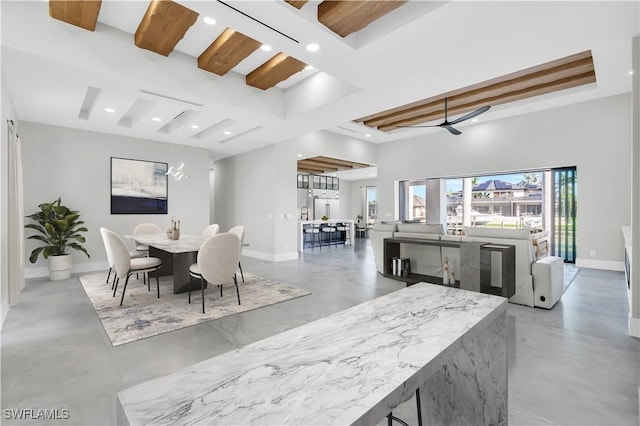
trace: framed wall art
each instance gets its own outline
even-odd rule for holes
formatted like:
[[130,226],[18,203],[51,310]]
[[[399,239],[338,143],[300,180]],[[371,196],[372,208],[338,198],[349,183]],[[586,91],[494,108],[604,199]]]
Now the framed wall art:
[[123,158],[111,157],[111,214],[167,214],[168,188],[167,163]]

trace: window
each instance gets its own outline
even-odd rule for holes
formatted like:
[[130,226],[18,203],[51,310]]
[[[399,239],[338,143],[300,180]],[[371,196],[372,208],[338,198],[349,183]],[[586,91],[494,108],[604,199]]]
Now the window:
[[400,191],[401,195],[400,200],[401,205],[400,212],[400,219],[404,222],[426,222],[426,199],[427,195],[426,190],[426,181],[421,180],[419,181],[406,181],[400,182]]
[[[457,233],[461,227],[487,227],[544,229],[544,173],[537,171],[525,171],[516,173],[461,177],[457,178],[412,180],[400,182],[400,200],[399,219],[406,222],[424,222],[426,208],[436,212],[440,203],[446,203],[447,218],[445,222],[450,233]],[[444,195],[431,194],[427,192],[427,184],[430,189],[438,186],[428,182],[434,181],[445,182],[440,191],[447,191]]]
[[377,218],[377,209],[378,211],[377,202],[377,187],[366,187],[366,204],[367,208],[366,219],[368,224],[372,224],[376,222]]

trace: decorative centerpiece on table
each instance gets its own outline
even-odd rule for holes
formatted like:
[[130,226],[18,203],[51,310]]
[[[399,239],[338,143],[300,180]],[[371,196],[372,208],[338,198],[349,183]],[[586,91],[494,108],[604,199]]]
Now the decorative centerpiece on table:
[[36,230],[38,234],[29,236],[28,239],[38,240],[43,244],[33,250],[29,258],[31,263],[35,263],[41,253],[48,262],[49,280],[59,280],[68,279],[71,274],[72,260],[68,250],[73,249],[81,251],[90,258],[89,252],[81,245],[87,240],[81,233],[89,230],[83,226],[84,222],[79,219],[80,215],[78,211],[71,210],[67,207],[61,204],[61,198],[58,198],[55,202],[39,204],[40,211],[25,217],[34,221],[35,223],[26,224],[24,228]]
[[326,215],[323,215],[321,218],[321,220],[325,220],[325,221],[329,219]]
[[170,226],[167,231],[167,238],[170,239],[175,240],[179,240],[180,236],[180,220],[176,221],[172,220]]

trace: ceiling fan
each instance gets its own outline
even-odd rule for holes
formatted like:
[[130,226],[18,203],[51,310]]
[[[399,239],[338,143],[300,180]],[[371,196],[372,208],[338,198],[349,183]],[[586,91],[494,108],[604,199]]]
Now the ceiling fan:
[[448,99],[445,97],[445,119],[442,123],[435,125],[423,125],[401,126],[396,126],[399,127],[408,128],[431,127],[439,127],[447,129],[451,133],[455,135],[459,135],[462,133],[453,127],[454,125],[467,120],[475,117],[485,112],[490,109],[490,106],[484,106],[473,111],[461,117],[450,122],[448,121],[447,104]]

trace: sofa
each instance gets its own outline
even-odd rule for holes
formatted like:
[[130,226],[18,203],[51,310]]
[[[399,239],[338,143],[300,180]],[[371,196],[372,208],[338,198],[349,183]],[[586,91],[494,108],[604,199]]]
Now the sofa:
[[[368,231],[375,259],[377,271],[383,274],[383,243],[385,238],[419,238],[446,241],[471,241],[515,245],[515,264],[515,293],[508,301],[528,306],[551,309],[560,298],[563,292],[564,264],[562,258],[549,256],[536,261],[529,229],[478,228],[466,228],[463,235],[446,235],[442,224],[388,223],[390,224],[378,224]],[[414,245],[401,245],[401,256],[411,258],[411,270],[418,273],[434,276],[443,276],[443,263],[446,258],[450,271],[460,271],[460,248]],[[492,265],[499,260],[492,258]],[[491,269],[498,271],[499,267]]]

